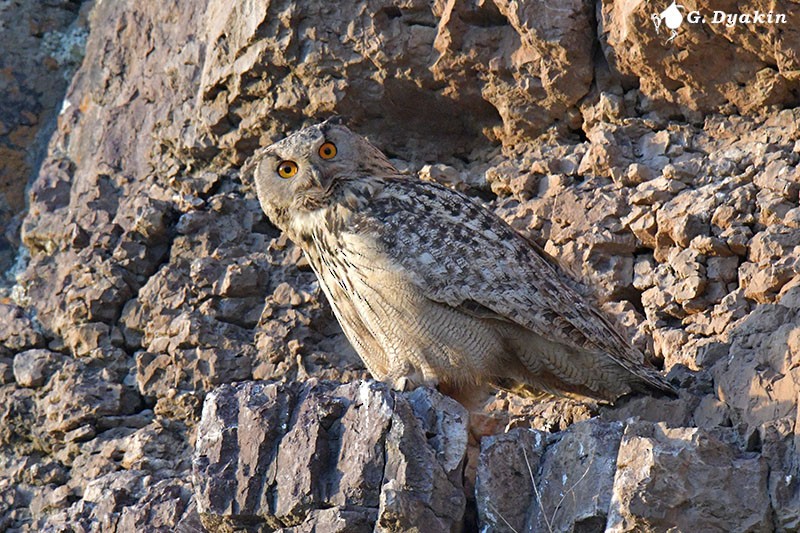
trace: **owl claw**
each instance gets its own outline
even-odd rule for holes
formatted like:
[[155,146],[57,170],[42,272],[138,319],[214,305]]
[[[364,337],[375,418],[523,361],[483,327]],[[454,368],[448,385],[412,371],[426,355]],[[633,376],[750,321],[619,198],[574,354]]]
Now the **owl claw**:
[[412,382],[411,379],[403,375],[402,377],[395,379],[392,384],[392,388],[397,391],[402,392],[410,391],[416,388]]
[[385,380],[390,383],[393,389],[400,392],[406,392],[414,390],[418,387],[423,386],[432,388],[436,388],[438,384],[438,379],[426,379],[422,376],[418,375],[414,376],[402,375],[399,377],[389,377]]

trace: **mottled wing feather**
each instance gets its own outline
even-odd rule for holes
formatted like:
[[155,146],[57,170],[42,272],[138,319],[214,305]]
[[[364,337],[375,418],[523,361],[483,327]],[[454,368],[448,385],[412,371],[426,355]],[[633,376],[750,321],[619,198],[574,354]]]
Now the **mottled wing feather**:
[[608,319],[574,289],[542,251],[489,211],[467,196],[434,183],[403,179],[385,179],[385,188],[374,197],[367,208],[356,215],[354,231],[377,232],[384,248],[428,298],[461,309],[482,318],[494,313],[494,318],[512,321],[551,341],[577,349],[606,354],[656,388],[672,390],[656,373],[639,367],[640,353],[630,345]]

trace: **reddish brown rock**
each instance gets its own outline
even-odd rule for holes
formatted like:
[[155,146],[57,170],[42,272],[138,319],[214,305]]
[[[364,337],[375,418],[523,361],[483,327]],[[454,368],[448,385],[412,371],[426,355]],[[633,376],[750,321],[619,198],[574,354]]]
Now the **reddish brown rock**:
[[544,5],[500,1],[471,5],[455,2],[444,2],[434,11],[439,21],[433,47],[437,53],[432,69],[436,79],[446,84],[444,94],[461,100],[490,103],[502,119],[502,130],[499,126],[494,133],[505,144],[511,144],[526,136],[535,135],[557,120],[569,120],[569,112],[589,91],[593,71],[590,57],[592,26],[592,5],[580,0],[560,4],[557,10]]
[[[12,268],[19,244],[19,226],[25,207],[25,189],[36,173],[36,167],[45,153],[50,135],[70,78],[81,62],[88,32],[86,16],[93,2],[70,2],[26,3],[0,6],[0,41],[2,45],[2,59],[0,78],[0,187],[0,273]],[[7,281],[0,276],[0,287],[7,285]]]
[[[651,108],[662,110],[677,109],[693,119],[705,113],[728,109],[729,104],[742,113],[756,112],[770,105],[797,105],[796,84],[800,76],[800,63],[794,51],[800,43],[800,34],[797,30],[800,15],[790,2],[771,3],[753,0],[743,3],[721,5],[704,1],[687,4],[679,14],[683,21],[670,43],[671,32],[664,23],[657,32],[653,19],[669,6],[670,2],[654,3],[618,2],[602,4],[600,24],[603,51],[610,65],[627,79],[637,79],[641,93],[649,100]],[[723,23],[713,23],[715,10],[733,13],[783,13],[787,20],[782,23],[740,24],[729,26]],[[691,23],[686,17],[694,10],[705,22]]]
[[102,417],[116,415],[126,415],[135,412],[140,406],[138,397],[128,387],[108,381],[106,373],[86,368],[83,364],[65,360],[64,366],[54,373],[43,390],[44,395],[40,404],[41,427],[35,429],[47,433],[46,439],[57,443],[63,440],[69,440],[70,432],[84,427],[94,433],[94,427]]

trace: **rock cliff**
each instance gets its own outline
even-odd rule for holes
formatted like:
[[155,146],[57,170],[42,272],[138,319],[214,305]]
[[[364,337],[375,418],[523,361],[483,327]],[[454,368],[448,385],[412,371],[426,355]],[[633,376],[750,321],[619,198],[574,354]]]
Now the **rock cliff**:
[[[800,528],[800,442],[796,437],[800,386],[800,7],[791,1],[687,2],[675,38],[653,22],[668,3],[362,0],[340,3],[289,0],[121,2],[0,3],[1,88],[0,115],[0,267],[10,268],[0,299],[0,529],[15,531],[642,531],[792,531]],[[342,334],[303,256],[261,214],[253,187],[238,171],[258,146],[335,113],[389,154],[400,169],[472,193],[563,262],[683,390],[678,399],[630,398],[611,408],[558,401],[533,404],[501,395],[479,415],[430,389],[397,394],[370,379]],[[718,10],[786,14],[786,23],[714,24]],[[36,136],[49,139],[44,158],[36,158]],[[708,16],[706,22],[688,22],[690,12]]]

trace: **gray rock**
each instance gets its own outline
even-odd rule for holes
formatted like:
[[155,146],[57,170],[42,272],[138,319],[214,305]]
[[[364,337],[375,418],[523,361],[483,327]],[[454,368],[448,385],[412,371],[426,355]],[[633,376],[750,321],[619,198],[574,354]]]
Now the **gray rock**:
[[35,349],[19,353],[14,357],[13,368],[14,378],[17,384],[22,387],[33,388],[41,387],[50,376],[59,358],[57,354],[43,349]]
[[0,355],[3,355],[3,350],[12,354],[29,349],[36,348],[44,346],[44,337],[34,326],[33,322],[25,315],[23,309],[16,305],[4,303],[0,302]]
[[194,533],[205,531],[192,523],[191,487],[188,480],[159,480],[137,471],[121,471],[100,475],[82,490],[83,499],[71,505],[54,508],[53,503],[59,503],[55,499],[67,489],[66,484],[55,490],[47,513],[35,513],[35,531],[87,531],[94,530],[120,532],[139,531],[182,531]]
[[[186,480],[165,480],[156,483],[146,491],[145,495],[134,504],[123,508],[119,515],[119,520],[116,527],[118,532],[131,531],[181,531],[181,525],[187,525],[191,519],[192,505],[192,491],[190,481]],[[195,533],[203,531],[195,528],[191,530]]]
[[739,437],[734,430],[727,428],[708,430],[696,428],[669,428],[662,424],[634,423],[627,426],[620,445],[610,510],[605,530],[614,532],[671,529],[702,531],[745,531],[762,532],[773,531],[772,513],[767,488],[769,470],[765,460],[756,453],[741,451],[737,443]]
[[385,532],[428,531],[458,532],[462,530],[465,505],[462,474],[467,442],[468,413],[457,402],[426,389],[418,389],[403,397],[407,402],[395,400],[390,430],[386,438],[386,463],[384,473],[385,482],[380,491],[380,505],[376,530]]
[[343,385],[326,382],[299,384],[252,382],[221,386],[206,397],[192,467],[198,513],[207,528],[288,528],[292,531],[325,530],[371,530],[374,526],[383,531],[460,531],[465,502],[460,474],[466,450],[466,413],[456,402],[425,389],[408,394],[394,394],[383,384],[364,381]]
[[623,424],[618,422],[606,422],[595,418],[571,426],[559,435],[559,439],[548,445],[540,464],[539,485],[541,505],[529,506],[532,514],[532,531],[600,531],[604,527],[609,509],[618,449],[623,430]]
[[525,530],[531,505],[538,505],[538,497],[534,485],[540,482],[537,478],[538,468],[546,447],[546,434],[540,431],[517,428],[507,433],[483,439],[476,480],[476,498],[480,527],[484,529],[500,531],[508,529],[519,531]]
[[13,359],[5,357],[0,357],[0,385],[4,385],[10,383],[14,381],[13,366]]
[[16,387],[12,384],[0,386],[0,435],[0,444],[21,447],[18,451],[24,453],[30,451],[27,443],[33,440],[33,435],[37,418],[37,412],[36,397],[33,390]]
[[[410,173],[429,164],[427,175],[476,196],[586,282],[639,346],[688,390],[673,401],[640,397],[603,411],[604,420],[658,420],[679,428],[734,426],[753,455],[770,468],[769,484],[752,485],[754,503],[769,496],[776,529],[798,530],[797,446],[800,279],[797,242],[800,147],[795,23],[779,28],[737,27],[734,41],[720,26],[701,33],[685,23],[677,40],[667,47],[653,29],[650,3],[562,3],[357,0],[353,2],[178,0],[166,6],[156,2],[0,2],[0,41],[4,72],[0,113],[0,286],[0,329],[0,530],[201,530],[201,501],[187,491],[196,430],[205,394],[226,383],[254,379],[282,380],[283,393],[263,401],[291,414],[270,413],[273,434],[256,424],[224,442],[243,459],[214,474],[241,492],[228,493],[212,482],[223,508],[204,503],[203,521],[223,527],[245,511],[260,525],[306,530],[408,529],[412,520],[438,531],[458,527],[461,511],[462,422],[450,402],[426,392],[398,395],[371,384],[367,396],[388,413],[355,408],[358,387],[317,385],[313,394],[301,382],[314,378],[350,383],[368,376],[344,337],[300,251],[266,221],[241,166],[257,147],[330,114],[340,113]],[[574,445],[610,457],[613,421],[568,427],[597,413],[593,407],[566,401],[535,404],[499,393],[490,401],[483,436],[521,425],[558,433],[543,440],[539,457],[529,432],[513,432],[526,447],[545,511],[531,505],[530,473],[517,443],[498,437],[482,465],[484,487],[513,462],[519,509],[491,499],[504,518],[539,528],[545,515],[558,529],[598,524],[610,495],[607,470],[577,460]],[[468,528],[481,523],[507,527],[481,499],[464,510]],[[680,441],[683,455],[750,456],[687,438]],[[13,380],[13,356],[44,347],[58,354],[51,366],[20,356],[20,383]],[[70,83],[60,76],[78,62],[88,18],[92,19],[85,60]],[[689,473],[664,479],[664,494],[700,481]],[[258,407],[229,400],[235,412],[260,422]],[[37,147],[49,147],[23,199]],[[636,456],[617,468],[641,471],[650,459]],[[253,477],[243,465],[267,467],[268,479]],[[740,8],[766,10],[763,0],[740,4]],[[477,459],[480,432],[473,433],[470,446]],[[5,272],[21,245],[19,268]],[[336,473],[332,464],[356,465]],[[579,498],[561,500],[562,489]]]
[[476,495],[480,530],[502,531],[512,529],[518,531],[602,531],[608,515],[619,444],[624,426],[618,422],[606,422],[596,418],[574,424],[565,431],[550,437],[543,433],[530,430],[517,429],[505,434],[484,439],[478,469]]

